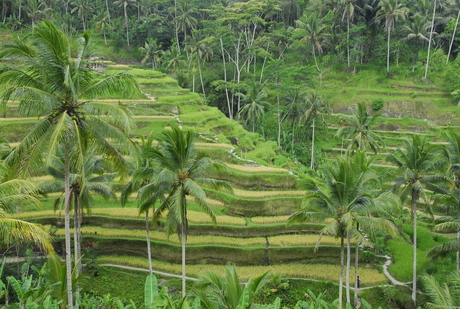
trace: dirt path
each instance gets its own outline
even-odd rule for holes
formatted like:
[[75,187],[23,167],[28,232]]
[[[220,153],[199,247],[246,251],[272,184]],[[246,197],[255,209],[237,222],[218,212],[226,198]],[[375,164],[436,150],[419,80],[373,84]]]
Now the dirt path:
[[[113,264],[100,264],[101,266],[108,267],[113,267],[125,269],[138,271],[149,272],[149,270],[148,269],[132,267],[128,266]],[[165,272],[157,271],[153,270],[153,273],[164,276],[178,278],[183,278],[181,277],[183,276],[179,275]],[[186,277],[187,280],[197,281],[198,279],[190,277]]]
[[404,283],[397,280],[389,273],[388,268],[392,263],[391,257],[387,255],[383,256],[387,259],[383,266],[383,271],[385,275],[390,281],[393,285],[407,286],[408,285],[412,283],[413,282],[408,282]]

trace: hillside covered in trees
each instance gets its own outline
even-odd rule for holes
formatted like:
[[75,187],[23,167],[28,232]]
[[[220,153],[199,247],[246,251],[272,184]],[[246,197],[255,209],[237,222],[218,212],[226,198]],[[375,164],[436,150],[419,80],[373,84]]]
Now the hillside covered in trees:
[[[459,306],[460,297],[445,297],[458,290],[459,246],[458,238],[459,184],[460,69],[458,23],[460,2],[447,0],[277,1],[232,2],[103,0],[93,1],[2,1],[1,49],[0,196],[12,204],[0,201],[2,232],[12,212],[19,211],[13,224],[24,234],[30,226],[20,219],[41,223],[50,233],[32,229],[27,235],[48,250],[51,237],[59,254],[66,257],[66,268],[59,268],[59,259],[48,261],[61,270],[61,281],[39,277],[29,282],[48,292],[41,297],[15,291],[19,306],[27,301],[50,308],[73,307],[81,292],[96,288],[73,282],[83,245],[87,241],[85,257],[98,253],[103,262],[154,268],[182,274],[182,297],[186,291],[186,260],[192,275],[200,278],[201,295],[193,295],[194,306],[205,306],[208,296],[213,300],[212,308],[226,308],[228,300],[216,301],[201,273],[203,265],[234,263],[244,268],[244,280],[253,277],[261,284],[258,296],[249,281],[236,299],[240,309],[260,302],[269,308],[296,304],[278,296],[289,291],[289,284],[275,275],[264,289],[266,267],[271,267],[284,276],[337,281],[340,289],[326,283],[335,305],[323,303],[324,308],[345,307],[345,302],[359,304],[360,296],[401,309],[429,301],[447,306]],[[382,273],[383,262],[394,262],[390,268],[392,287],[371,289],[388,279]],[[23,240],[20,233],[2,239],[8,250]],[[298,306],[318,305],[315,293],[299,289],[309,302]],[[191,297],[178,301],[169,299],[169,307],[192,303]],[[234,268],[228,267],[224,274],[239,284]],[[179,243],[159,235],[179,233]],[[72,288],[50,291],[65,280]],[[359,290],[358,271],[367,286]],[[6,281],[19,287],[18,279],[9,276]],[[62,205],[63,220],[55,209]]]

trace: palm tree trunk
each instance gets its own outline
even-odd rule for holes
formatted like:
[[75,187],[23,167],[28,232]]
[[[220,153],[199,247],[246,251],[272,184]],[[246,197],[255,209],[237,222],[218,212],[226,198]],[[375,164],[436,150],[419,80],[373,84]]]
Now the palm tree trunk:
[[65,192],[64,196],[65,202],[65,250],[66,272],[67,294],[67,298],[68,308],[73,308],[73,301],[72,278],[72,272],[71,249],[71,245],[70,222],[70,209],[71,205],[70,192],[70,160],[69,147],[68,143],[65,148],[65,157],[64,162],[65,172]]
[[413,281],[412,296],[412,300],[415,308],[417,307],[416,304],[417,303],[416,298],[417,268],[416,269],[417,263],[417,201],[415,192],[412,193],[413,223]]
[[[457,272],[460,273],[460,250],[456,252],[456,260],[457,268]],[[457,241],[459,241],[460,243],[460,230],[458,231],[457,232]],[[460,222],[460,211],[458,211],[458,215],[457,217]]]
[[[355,307],[357,307],[361,305],[358,294],[358,286],[359,266],[359,247],[357,242],[356,241],[355,252],[355,275],[354,294],[354,301]],[[358,225],[357,227],[357,231],[359,229]]]
[[315,165],[314,162],[315,159],[314,156],[315,138],[315,120],[313,117],[312,132],[312,143],[311,160],[311,166],[310,166],[313,171]]
[[346,295],[347,303],[351,304],[350,289],[350,278],[351,258],[351,254],[350,237],[350,233],[348,229],[347,232],[347,256],[346,275]]
[[437,0],[435,0],[434,5],[432,18],[432,22],[430,34],[428,50],[426,65],[424,79],[427,79],[427,76],[429,64],[430,54],[432,39],[434,27],[434,21],[435,17]]
[[457,16],[457,17],[455,26],[453,32],[451,41],[449,47],[449,49],[446,61],[446,65],[448,64],[452,48],[456,33],[456,32],[460,17],[460,9]]
[[149,274],[151,275],[153,274],[153,270],[151,252],[150,231],[149,217],[148,216],[149,212],[147,208],[146,213],[146,231],[147,249],[148,258]]
[[349,44],[350,38],[349,32],[350,26],[350,18],[347,18],[347,67],[350,68],[350,42]]
[[387,40],[387,72],[389,72],[390,68],[390,36],[391,28],[389,25],[388,29]]
[[126,9],[126,5],[124,5],[124,11],[125,19],[126,33],[127,45],[129,48],[129,35],[128,18]]
[[110,23],[110,13],[109,9],[108,0],[105,1],[107,13],[108,15],[108,19]]
[[342,231],[341,240],[341,245],[340,243],[341,249],[341,255],[340,260],[341,258],[340,264],[341,268],[340,269],[339,288],[339,309],[342,309],[343,307],[343,302],[342,298],[343,294],[343,284],[344,264],[344,236]]
[[198,60],[199,73],[200,77],[201,87],[202,85],[202,91],[205,98],[206,96],[206,94],[204,85],[203,80],[203,76],[201,68],[201,61]]
[[185,224],[186,224],[183,220],[181,228],[182,229],[181,233],[182,259],[182,297],[184,298],[186,295],[186,277],[185,279],[186,274],[185,255],[186,236],[185,229]]
[[[81,211],[82,213],[81,207],[80,198],[77,192],[75,196],[74,217],[74,261],[76,268],[76,276],[82,273],[81,256]],[[75,300],[79,299],[80,295],[78,287],[78,284],[76,284],[75,289]],[[76,300],[74,308],[77,309],[80,307]]]
[[[219,40],[220,40],[221,50],[223,65],[224,81],[227,82],[227,74],[225,56],[225,50],[224,50],[222,37],[220,37]],[[230,119],[233,119],[233,106],[230,101],[228,89],[229,88],[225,87],[226,99],[227,99],[228,113]]]

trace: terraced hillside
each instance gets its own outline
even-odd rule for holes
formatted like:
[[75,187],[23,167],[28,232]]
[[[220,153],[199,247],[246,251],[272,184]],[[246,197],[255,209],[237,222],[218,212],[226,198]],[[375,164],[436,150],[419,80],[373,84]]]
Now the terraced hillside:
[[[107,73],[111,74],[122,70],[134,74],[146,98],[137,100],[114,99],[100,100],[108,104],[124,104],[133,112],[137,127],[131,137],[138,139],[174,126],[193,131],[199,135],[198,147],[212,156],[227,163],[229,171],[216,173],[213,177],[226,180],[234,187],[234,194],[218,192],[208,189],[209,203],[217,215],[217,227],[212,226],[209,218],[192,205],[189,215],[190,221],[187,254],[188,274],[194,276],[204,269],[209,270],[213,267],[222,270],[224,263],[232,262],[248,269],[241,271],[247,278],[271,269],[287,276],[313,278],[327,280],[338,280],[339,247],[338,239],[323,237],[319,251],[314,250],[322,224],[308,223],[286,227],[287,216],[299,208],[304,191],[297,189],[298,177],[281,166],[288,167],[289,162],[275,143],[266,141],[257,134],[247,132],[239,124],[227,118],[215,108],[204,105],[200,96],[178,86],[175,80],[159,72],[132,68],[128,66],[115,65],[108,67]],[[98,199],[90,213],[85,215],[83,232],[85,244],[90,244],[99,255],[99,261],[146,267],[145,218],[139,217],[134,196],[124,209],[118,202]],[[174,236],[167,238],[162,230],[164,223],[159,222],[152,235],[152,251],[156,269],[180,273],[180,241]],[[0,125],[0,135],[14,146],[34,123],[35,119],[17,118],[14,105],[6,111]],[[53,226],[61,228],[60,213],[52,210],[55,198],[50,195],[44,202],[43,209],[28,209],[16,216],[45,225],[49,230]],[[380,268],[381,261],[363,251],[362,259],[368,262],[359,275],[366,284],[379,284],[387,281]],[[330,140],[331,154],[342,151],[341,141],[334,137],[336,127],[330,126],[324,140]],[[386,124],[382,124],[382,134],[394,135],[392,144],[387,148],[396,147],[406,133],[399,134],[385,130]],[[56,231],[58,251],[62,248],[63,229]],[[35,181],[48,181],[45,175]],[[432,137],[435,142],[438,135],[435,131]],[[124,184],[116,183],[115,187],[120,188]]]

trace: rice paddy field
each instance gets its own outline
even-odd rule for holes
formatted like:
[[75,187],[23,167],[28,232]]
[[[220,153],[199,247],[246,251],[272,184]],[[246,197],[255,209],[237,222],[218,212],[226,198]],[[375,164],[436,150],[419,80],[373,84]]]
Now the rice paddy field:
[[[259,135],[245,131],[237,122],[229,119],[214,107],[206,106],[200,95],[179,87],[174,79],[156,71],[112,64],[107,67],[107,74],[123,71],[135,76],[143,93],[134,99],[108,98],[97,102],[107,104],[124,104],[133,112],[137,127],[131,135],[137,144],[151,133],[157,134],[174,126],[198,133],[199,137],[196,147],[228,165],[228,171],[214,173],[214,177],[228,181],[234,188],[233,192],[219,193],[208,189],[208,202],[216,215],[217,227],[213,226],[211,219],[190,199],[191,210],[187,211],[191,229],[186,244],[196,247],[191,255],[207,255],[202,260],[212,260],[214,251],[237,252],[247,252],[247,262],[243,256],[238,267],[242,280],[257,276],[269,270],[286,277],[306,278],[318,280],[339,281],[339,239],[327,236],[322,236],[319,251],[330,255],[321,262],[308,263],[308,259],[318,242],[318,235],[326,223],[313,222],[300,226],[290,227],[286,225],[289,215],[300,209],[301,201],[306,192],[298,188],[299,177],[292,172],[289,164],[277,165],[273,163],[283,154],[275,143],[263,140]],[[117,200],[106,200],[96,197],[92,207],[83,217],[82,237],[95,243],[96,252],[100,241],[139,242],[146,241],[145,214],[139,214],[135,192],[131,195],[127,205],[123,208],[118,200],[121,189],[131,177],[126,177],[122,182],[114,181]],[[405,137],[411,134],[424,134],[435,144],[442,131],[431,128],[423,119],[415,123],[404,119],[392,118],[379,126],[379,132],[387,142],[385,153],[389,152],[400,144]],[[53,230],[57,241],[63,238],[63,211],[54,210],[54,201],[63,194],[56,192],[47,194],[41,209],[24,209],[13,217],[41,223],[45,230]],[[14,147],[36,119],[16,117],[13,103],[11,115],[0,122],[0,134]],[[370,286],[383,284],[388,281],[381,270],[381,260],[368,253],[362,260],[360,271],[361,280]],[[98,262],[104,264],[114,264],[145,268],[148,264],[144,252],[136,253],[127,256],[113,248],[112,253],[99,255]],[[175,248],[181,243],[176,235],[166,235],[163,229],[164,219],[157,222],[150,222],[150,236],[153,244]],[[335,137],[337,126],[332,126],[325,130],[322,143],[329,156],[333,157],[343,152],[342,141]],[[207,270],[222,274],[225,263],[207,264],[187,264],[187,275],[195,277]],[[156,259],[154,253],[154,269],[176,274],[180,274],[180,265]],[[288,262],[269,265],[252,265],[254,257],[264,261],[264,255]],[[384,162],[384,154],[375,162],[384,172],[396,168]],[[350,89],[344,89],[344,95],[339,104],[346,106],[345,100],[359,95]],[[52,181],[54,177],[43,175],[32,179],[38,184]],[[369,100],[377,95],[370,87],[362,96]],[[402,90],[394,90],[393,97],[404,97],[408,94]],[[174,248],[168,251],[168,255],[179,255]],[[325,90],[326,95],[334,95]],[[392,268],[399,269],[397,263]],[[329,115],[333,119],[338,115]]]

